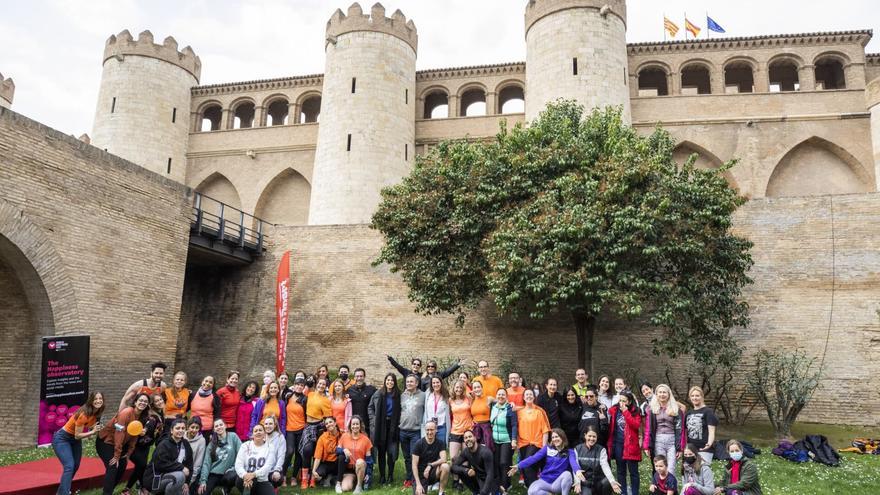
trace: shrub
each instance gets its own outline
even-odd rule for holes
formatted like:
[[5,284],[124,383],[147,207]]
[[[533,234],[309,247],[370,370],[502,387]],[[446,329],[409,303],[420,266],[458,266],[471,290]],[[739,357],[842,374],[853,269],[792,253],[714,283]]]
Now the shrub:
[[762,349],[757,355],[755,371],[748,379],[751,390],[765,407],[770,421],[774,428],[778,437],[783,438],[790,436],[791,428],[797,417],[807,404],[818,386],[822,371],[821,367],[814,366],[816,358],[807,356],[803,349],[790,353],[780,352],[775,354]]

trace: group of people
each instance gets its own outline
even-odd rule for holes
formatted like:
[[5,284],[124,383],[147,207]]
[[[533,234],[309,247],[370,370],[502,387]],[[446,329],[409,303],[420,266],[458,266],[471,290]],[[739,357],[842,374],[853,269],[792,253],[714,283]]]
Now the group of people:
[[403,485],[419,495],[438,488],[440,495],[451,485],[475,495],[507,494],[514,482],[527,485],[529,495],[569,495],[642,494],[638,467],[644,456],[651,460],[652,472],[648,492],[660,495],[760,495],[757,468],[743,453],[743,446],[734,439],[726,443],[730,459],[722,480],[715,481],[711,467],[717,419],[697,386],[689,390],[690,408],[676,400],[669,385],[642,383],[638,389],[644,399],[640,404],[624,379],[602,376],[592,385],[585,370],[577,369],[571,386],[561,391],[556,377],[526,388],[519,372],[508,373],[507,382],[492,374],[487,361],[479,361],[477,377],[458,372],[461,361],[441,371],[431,359],[423,372],[421,359],[412,358],[409,369],[387,356],[395,372],[386,374],[378,388],[368,384],[365,369],[341,365],[334,380],[325,364],[313,374],[264,371],[261,384],[251,380],[242,384],[239,371],[230,371],[219,388],[213,375],[204,377],[195,391],[187,387],[188,375],[178,370],[167,385],[164,363],[153,363],[150,376],[129,386],[111,420],[100,425],[107,399],[99,392],[91,392],[87,401],[55,436],[52,445],[64,468],[57,494],[67,495],[81,456],[81,440],[94,436],[96,449],[106,468],[103,495],[112,495],[130,462],[135,467],[122,494],[129,495],[137,485],[141,495],[150,493],[211,495],[215,489],[262,495],[273,495],[279,487],[297,484],[304,490],[321,484],[357,494],[371,486],[394,484],[394,467],[402,450],[405,475]]

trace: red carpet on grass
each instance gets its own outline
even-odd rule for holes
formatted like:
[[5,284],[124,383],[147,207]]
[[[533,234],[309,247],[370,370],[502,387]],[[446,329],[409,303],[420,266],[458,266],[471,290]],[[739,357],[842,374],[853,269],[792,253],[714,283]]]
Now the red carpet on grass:
[[[56,457],[9,466],[0,467],[0,495],[52,495],[56,493],[62,470],[61,464]],[[104,466],[100,459],[83,457],[73,482],[72,491],[99,488],[103,485],[105,470]],[[126,479],[134,467],[129,464],[126,471]]]

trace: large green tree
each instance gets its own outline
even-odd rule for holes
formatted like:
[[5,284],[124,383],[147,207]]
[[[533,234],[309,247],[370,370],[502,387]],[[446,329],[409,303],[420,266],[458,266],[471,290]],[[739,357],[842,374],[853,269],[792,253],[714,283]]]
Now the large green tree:
[[540,319],[554,312],[570,313],[577,336],[579,364],[591,370],[593,337],[599,315],[641,319],[658,328],[653,351],[675,356],[691,353],[698,361],[711,361],[731,342],[730,329],[748,325],[748,306],[741,298],[741,289],[749,282],[750,242],[731,233],[731,216],[743,201],[721,175],[733,162],[713,171],[694,168],[694,158],[677,165],[672,158],[675,142],[660,128],[647,137],[622,123],[619,110],[608,109],[585,115],[583,108],[567,100],[549,105],[531,125],[503,128],[492,142],[445,141],[418,160],[411,174],[400,183],[386,189],[371,226],[383,234],[386,242],[375,263],[387,263],[404,278],[417,311],[425,314],[454,313],[462,324],[467,310],[489,297],[503,313]]

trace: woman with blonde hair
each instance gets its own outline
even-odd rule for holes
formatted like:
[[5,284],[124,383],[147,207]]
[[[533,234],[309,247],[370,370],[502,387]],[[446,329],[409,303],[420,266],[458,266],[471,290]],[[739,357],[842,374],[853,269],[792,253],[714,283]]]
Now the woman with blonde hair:
[[463,436],[465,432],[471,430],[473,426],[473,419],[471,413],[471,402],[467,394],[467,383],[461,380],[456,380],[452,386],[452,392],[449,402],[449,407],[451,414],[451,426],[449,434],[449,444],[450,458],[455,459],[462,450],[463,440]]
[[352,415],[352,405],[346,393],[344,383],[341,379],[337,379],[331,384],[330,391],[330,404],[333,417],[336,421],[338,429],[342,432],[347,432],[349,423]]
[[700,455],[705,463],[711,464],[714,454],[715,430],[718,424],[718,420],[713,410],[705,405],[703,391],[698,385],[690,388],[688,395],[694,409],[688,410],[684,416],[684,426],[686,429],[686,443],[695,445],[699,450],[698,455]]
[[185,419],[190,407],[193,397],[193,391],[186,387],[188,379],[187,374],[182,371],[177,371],[174,375],[171,386],[164,389],[164,400],[165,404],[164,413],[164,427],[165,431],[170,433],[170,426],[174,419],[181,418]]
[[642,447],[647,457],[652,458],[656,455],[662,455],[666,457],[669,471],[674,472],[676,461],[683,450],[682,439],[683,413],[669,386],[665,384],[659,384],[655,389],[650,401],[646,409],[645,428]]

